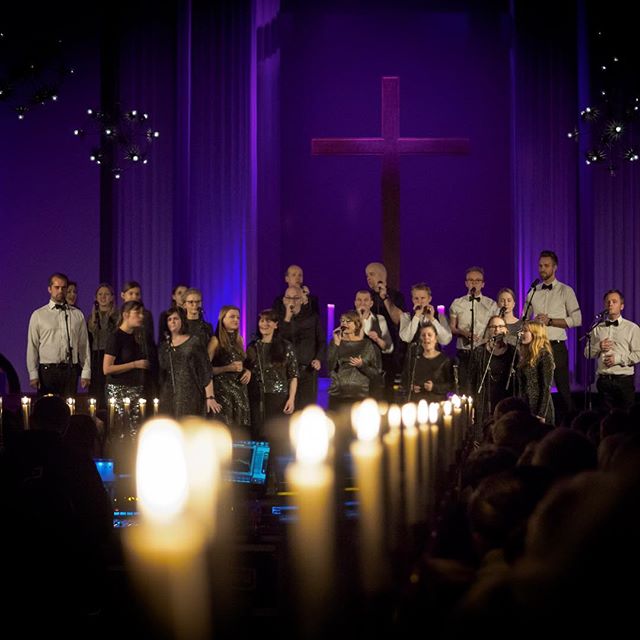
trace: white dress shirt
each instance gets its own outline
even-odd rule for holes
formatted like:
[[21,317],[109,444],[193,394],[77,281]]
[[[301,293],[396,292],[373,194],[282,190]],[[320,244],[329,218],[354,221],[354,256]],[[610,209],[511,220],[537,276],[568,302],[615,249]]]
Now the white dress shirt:
[[[483,335],[490,317],[499,313],[498,307],[495,301],[488,297],[481,295],[480,300],[474,303],[474,326],[472,330],[471,325],[471,303],[469,295],[465,295],[454,300],[450,306],[450,317],[456,316],[457,320],[457,326],[459,329],[472,331],[474,335]],[[456,343],[456,349],[470,350],[470,343],[461,336],[458,336]],[[474,342],[474,347],[479,345]]]
[[[28,331],[27,354],[27,367],[30,380],[38,379],[38,368],[40,364],[57,364],[66,362],[68,346],[67,333],[64,310],[55,308],[55,302],[51,299],[48,304],[35,310],[31,315]],[[73,356],[73,364],[80,364],[82,368],[81,379],[90,379],[91,374],[90,363],[90,353],[87,329],[82,312],[74,306],[67,306],[67,312],[69,319],[69,332]]]
[[[626,376],[634,374],[633,366],[640,361],[640,327],[633,322],[620,317],[618,319],[618,326],[611,325],[607,327],[605,321],[598,324],[592,332],[589,345],[585,345],[584,356],[598,359],[597,374],[616,375]],[[605,352],[600,351],[600,343],[607,338],[615,342],[612,350]],[[615,364],[608,368],[604,363],[605,356],[613,354]]]
[[[405,342],[410,343],[413,339],[420,326],[430,322],[421,315],[414,314],[412,318],[409,312],[403,312],[400,321],[399,336]],[[441,345],[448,345],[452,339],[452,333],[447,320],[446,315],[442,314],[440,318],[435,318],[429,323],[433,325],[436,331],[437,342]]]
[[[384,354],[388,354],[393,352],[394,348],[390,332],[389,333],[388,325],[385,318],[381,314],[377,314],[376,317],[380,327],[381,336],[379,336],[388,346],[380,351]],[[372,329],[373,320],[374,314],[370,313],[368,317],[363,319],[363,329],[366,336]]]
[[[575,293],[571,287],[555,280],[551,283],[552,289],[542,289],[543,284],[539,285],[526,296],[525,305],[532,299],[532,317],[541,314],[545,314],[552,319],[561,319],[565,320],[568,328],[581,326],[582,322],[581,312]],[[553,326],[547,326],[547,333],[549,340],[567,341],[566,329]]]

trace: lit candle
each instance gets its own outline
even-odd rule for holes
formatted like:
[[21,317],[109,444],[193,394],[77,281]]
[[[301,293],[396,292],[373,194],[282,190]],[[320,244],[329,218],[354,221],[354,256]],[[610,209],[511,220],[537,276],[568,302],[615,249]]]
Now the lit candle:
[[398,405],[390,405],[387,414],[387,421],[389,429],[382,437],[385,454],[386,468],[386,487],[388,506],[389,537],[391,542],[391,547],[395,548],[399,542],[400,512],[400,494],[401,490],[400,479],[400,437],[401,411]]
[[462,436],[463,430],[461,400],[458,395],[453,395],[451,399],[453,407],[453,418],[454,440],[454,444],[455,450],[460,450],[462,443]]
[[188,467],[183,434],[178,424],[168,418],[148,421],[140,432],[136,465],[137,490],[140,518],[138,526],[126,528],[124,540],[127,557],[133,567],[138,586],[144,591],[155,613],[172,631],[174,637],[194,638],[209,637],[209,595],[205,567],[205,531],[201,524],[186,508],[189,496]]
[[422,501],[421,508],[425,514],[430,513],[430,489],[429,485],[430,479],[429,475],[430,465],[429,454],[430,456],[430,432],[428,423],[429,417],[429,405],[425,399],[421,399],[418,404],[417,418],[418,422],[420,450],[420,469]]
[[327,610],[333,578],[332,573],[334,558],[334,534],[333,471],[326,461],[329,445],[329,427],[323,410],[319,407],[312,405],[302,410],[291,438],[296,450],[296,460],[287,466],[286,478],[292,489],[292,499],[297,507],[297,518],[292,527],[290,541],[300,607],[300,623],[310,631],[319,628]]
[[109,406],[109,414],[108,425],[109,431],[113,434],[115,430],[115,405],[116,403],[115,398],[109,398],[108,402]]
[[444,447],[445,455],[444,455],[447,466],[453,463],[454,454],[453,447],[453,431],[452,424],[453,418],[451,414],[452,412],[452,403],[446,400],[443,404],[443,417],[444,439]]
[[429,501],[433,512],[437,506],[439,482],[438,467],[441,466],[442,451],[439,446],[439,428],[438,424],[440,408],[439,403],[433,402],[429,404],[429,418],[431,435],[430,442],[430,457],[429,478],[430,492]]
[[96,411],[96,399],[90,397],[89,402],[89,412],[91,417],[95,419]]
[[138,401],[141,421],[144,421],[145,417],[146,409],[146,402],[147,402],[145,398],[140,398]]
[[418,486],[418,431],[415,426],[417,415],[417,407],[415,403],[408,403],[402,406],[402,420],[404,427],[403,435],[404,451],[404,480],[406,503],[406,518],[407,524],[412,525],[420,521],[419,509]]
[[158,398],[154,398],[153,401],[153,406],[154,416],[158,415],[159,407],[159,400]]
[[375,400],[367,399],[352,408],[352,423],[358,439],[349,446],[355,468],[356,485],[358,489],[359,515],[358,525],[360,538],[358,547],[360,556],[360,566],[363,588],[368,593],[379,591],[383,582],[383,569],[381,561],[383,550],[382,502],[383,498],[382,475],[382,447],[379,441],[380,417],[379,409]]
[[24,429],[29,431],[30,426],[29,424],[30,406],[31,401],[29,397],[23,396],[21,399],[22,410],[23,414]]
[[122,427],[122,432],[127,433],[131,431],[131,402],[130,398],[126,397],[123,400],[124,414],[123,412],[124,419],[124,423]]
[[73,415],[75,414],[75,400],[73,397],[69,397],[66,401],[70,411],[70,414]]

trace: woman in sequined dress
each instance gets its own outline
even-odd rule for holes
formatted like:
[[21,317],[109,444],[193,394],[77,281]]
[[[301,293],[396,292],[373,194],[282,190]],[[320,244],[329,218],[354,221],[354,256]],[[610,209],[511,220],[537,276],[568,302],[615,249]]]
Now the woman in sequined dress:
[[212,374],[207,352],[199,337],[186,334],[182,314],[179,308],[173,306],[165,314],[167,328],[170,336],[160,345],[159,352],[160,378],[160,406],[162,412],[177,417],[189,415],[204,416],[206,412],[218,413],[221,409],[214,396]]
[[228,305],[222,307],[219,313],[217,326],[214,335],[209,342],[208,349],[208,354],[211,361],[213,374],[214,393],[216,400],[222,407],[220,416],[229,426],[249,428],[250,422],[250,413],[247,386],[251,378],[251,372],[244,367],[245,354],[242,338],[239,333],[240,317],[240,311],[238,307]]
[[253,430],[256,436],[260,437],[262,433],[262,425],[271,418],[279,416],[292,414],[295,409],[295,400],[298,382],[298,369],[296,357],[291,343],[278,336],[278,315],[273,309],[265,309],[259,315],[258,327],[260,338],[249,344],[247,351],[247,364],[252,373],[252,377],[249,389]]

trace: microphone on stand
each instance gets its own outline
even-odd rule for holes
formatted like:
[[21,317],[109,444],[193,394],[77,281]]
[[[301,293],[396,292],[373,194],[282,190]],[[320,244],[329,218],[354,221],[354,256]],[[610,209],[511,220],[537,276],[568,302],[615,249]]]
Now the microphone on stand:
[[535,289],[536,286],[540,283],[540,279],[538,278],[536,278],[532,283],[530,286],[530,289]]
[[475,300],[476,294],[476,289],[477,288],[473,287],[470,289],[469,296],[469,300],[473,302]]
[[504,318],[504,316],[506,313],[506,306],[502,306],[499,312],[499,316],[502,318]]

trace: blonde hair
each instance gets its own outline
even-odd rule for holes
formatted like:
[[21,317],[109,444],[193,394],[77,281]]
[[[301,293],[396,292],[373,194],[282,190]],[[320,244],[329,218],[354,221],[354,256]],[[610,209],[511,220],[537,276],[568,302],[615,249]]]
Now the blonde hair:
[[355,334],[358,335],[362,332],[363,325],[361,316],[357,311],[353,310],[348,310],[350,311],[344,312],[341,316],[341,322],[343,318],[344,319],[354,322],[355,326]]
[[520,362],[519,367],[530,366],[535,366],[544,351],[552,354],[552,349],[547,334],[546,327],[540,323],[536,322],[525,322],[522,329],[524,331],[530,331],[532,335],[532,340],[530,344],[521,344]]

